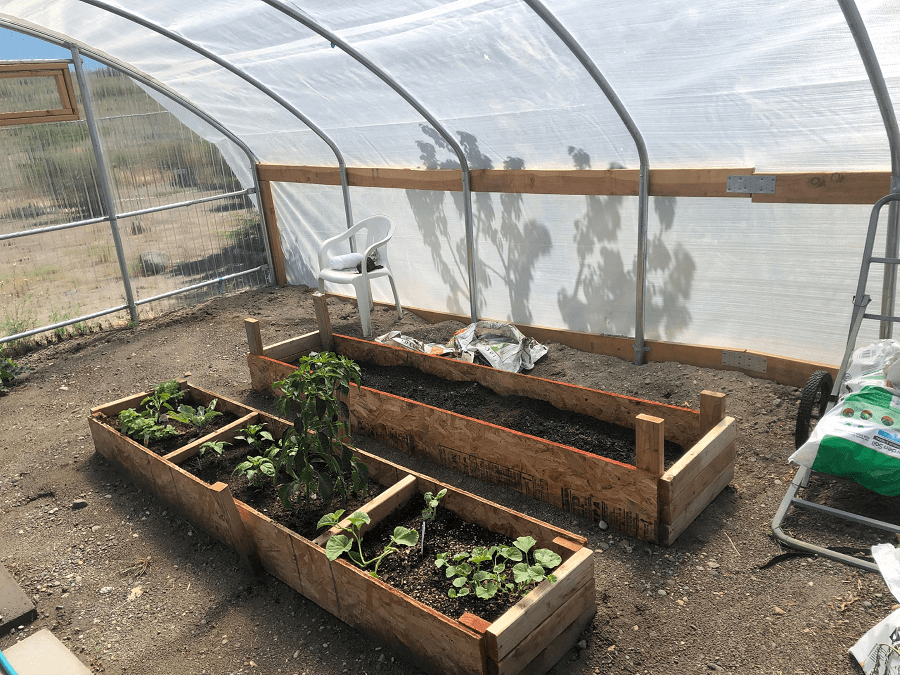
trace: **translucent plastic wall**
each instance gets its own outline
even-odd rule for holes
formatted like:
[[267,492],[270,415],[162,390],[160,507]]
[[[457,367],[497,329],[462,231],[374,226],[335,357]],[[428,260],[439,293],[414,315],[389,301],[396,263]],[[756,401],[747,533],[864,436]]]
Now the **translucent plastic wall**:
[[[865,69],[837,2],[723,1],[712,2],[547,0],[546,4],[592,58],[632,116],[647,145],[651,168],[754,168],[759,172],[890,170],[888,142]],[[10,0],[0,2],[0,13],[90,45],[154,77],[206,111],[251,146],[262,162],[335,167],[335,154],[288,109],[247,81],[265,85],[316,124],[333,140],[350,167],[457,168],[460,162],[438,133],[409,104],[343,50],[260,0],[161,0],[144,4],[109,3],[209,51],[243,73],[244,79],[185,46],[134,21],[88,3],[69,0]],[[575,169],[638,168],[636,146],[605,96],[558,38],[522,0],[361,0],[351,3],[297,0],[293,4],[379,65],[437,118],[463,148],[471,169]],[[646,337],[757,350],[835,364],[841,358],[868,216],[865,206],[768,205],[737,199],[674,198],[651,200]],[[480,315],[567,329],[633,335],[637,237],[635,198],[480,194],[474,200]],[[466,314],[469,304],[461,194],[352,188],[355,219],[380,212],[399,224],[391,252],[403,304]],[[318,244],[346,226],[339,187],[278,184],[274,189],[290,282],[314,285]],[[893,0],[858,0],[892,99],[900,97],[900,14]],[[387,298],[387,288],[376,288],[376,297]],[[877,297],[880,282],[868,288]]]

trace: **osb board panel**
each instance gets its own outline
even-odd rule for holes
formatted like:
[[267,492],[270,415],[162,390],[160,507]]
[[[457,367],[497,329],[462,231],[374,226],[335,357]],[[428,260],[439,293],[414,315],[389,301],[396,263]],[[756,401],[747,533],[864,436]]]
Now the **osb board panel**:
[[373,436],[407,453],[423,455],[440,464],[455,468],[481,480],[500,484],[583,517],[604,521],[627,534],[651,541],[656,539],[658,510],[656,477],[632,467],[578,450],[371,389],[363,387],[353,391],[349,399],[352,426],[355,431]]
[[247,358],[251,376],[251,385],[254,390],[270,395],[274,395],[271,388],[272,383],[282,379],[296,370],[294,366],[263,356],[256,355],[248,353]]
[[639,399],[541,378],[521,373],[512,373],[477,364],[472,364],[336,334],[333,336],[336,352],[353,359],[369,361],[386,366],[409,366],[444,379],[455,381],[477,381],[502,396],[519,395],[549,402],[557,408],[587,415],[628,428],[635,428],[634,418],[641,413],[665,419],[665,437],[687,449],[698,440],[699,413],[693,410]]
[[429,673],[436,673],[477,675],[486,672],[482,638],[477,632],[414,600],[341,559],[331,564],[335,582],[340,591],[340,618],[346,623],[362,630],[393,646],[407,649],[414,654],[413,663]]
[[[490,667],[490,672],[495,672],[499,675],[518,675],[523,672],[534,662],[531,673],[540,669],[535,661],[546,652],[548,645],[553,645],[558,637],[562,636],[565,643],[557,646],[564,652],[569,650],[580,630],[569,638],[568,629],[574,622],[579,621],[582,628],[585,624],[585,615],[592,617],[596,612],[596,596],[594,580],[591,576],[581,587],[573,589],[568,600],[531,632],[494,667]],[[550,668],[556,660],[548,663],[542,672]]]
[[726,417],[701,439],[699,443],[682,456],[670,469],[661,476],[659,483],[659,498],[661,504],[669,504],[680,494],[694,483],[701,472],[731,446],[736,440],[736,424],[734,418]]
[[[593,550],[584,548],[567,558],[554,572],[558,580],[553,583],[544,583],[529,593],[493,623],[485,633],[487,655],[492,661],[500,662],[523,642],[534,637],[533,632],[546,621],[554,616],[559,609],[577,603],[585,585],[590,585],[593,598],[594,572]],[[536,645],[534,652],[523,646],[523,665],[529,662],[544,647]],[[558,624],[558,632],[565,628],[575,617],[562,615],[566,619],[554,621]],[[544,645],[555,637],[552,627],[544,627]]]
[[339,605],[329,565],[323,549],[316,546],[306,539],[268,518],[240,501],[236,501],[239,514],[254,544],[256,553],[263,567],[271,574],[334,615],[339,616]]

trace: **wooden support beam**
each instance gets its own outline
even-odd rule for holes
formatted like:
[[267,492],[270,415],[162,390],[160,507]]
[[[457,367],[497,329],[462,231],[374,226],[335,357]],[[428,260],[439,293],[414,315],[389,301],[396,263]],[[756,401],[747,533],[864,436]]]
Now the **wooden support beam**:
[[[270,181],[259,179],[260,192],[259,196],[266,223],[266,233],[268,238],[273,267],[273,274],[277,285],[282,286],[287,284],[287,280],[284,262],[284,256],[277,221],[277,215]],[[257,165],[258,174],[261,174],[260,165]]]
[[263,345],[259,321],[252,318],[246,318],[244,322],[247,339],[248,343],[249,353],[256,355],[263,355]]
[[[649,178],[650,196],[687,197],[749,198],[756,203],[871,204],[890,192],[890,171],[849,172],[756,173],[752,167],[730,168],[697,168],[651,169]],[[471,171],[472,191],[493,193],[637,196],[639,187],[639,171],[634,169],[578,170],[480,170]],[[353,167],[347,169],[350,186],[401,189],[449,191],[462,191],[462,176],[459,170],[396,169]],[[338,167],[324,167],[265,164],[259,166],[260,179],[266,181],[329,185],[341,185]],[[771,195],[726,192],[727,177],[732,175],[764,175],[776,177],[776,192]]]
[[664,473],[664,419],[645,414],[640,414],[635,417],[636,445],[636,464],[637,468],[648,472],[657,477]]
[[243,565],[253,572],[257,573],[262,570],[254,554],[255,547],[251,538],[245,527],[238,511],[232,494],[228,485],[222,482],[217,482],[210,488],[220,508],[222,517],[226,523],[231,535],[230,541],[237,551]]
[[313,295],[313,302],[323,351],[330,352],[334,350],[332,326],[327,306],[327,296],[317,291]]
[[726,398],[726,394],[705,390],[700,393],[700,411],[699,436],[703,436],[725,418]]

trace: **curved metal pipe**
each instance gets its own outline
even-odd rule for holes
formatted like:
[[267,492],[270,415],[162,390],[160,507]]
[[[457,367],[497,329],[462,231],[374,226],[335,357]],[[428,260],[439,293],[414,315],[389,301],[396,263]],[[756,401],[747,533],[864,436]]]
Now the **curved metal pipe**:
[[540,0],[524,0],[563,42],[589,73],[615,110],[631,135],[637,147],[640,162],[638,218],[639,222],[638,238],[635,337],[635,365],[643,365],[644,353],[650,349],[645,347],[644,334],[644,317],[647,253],[649,198],[649,162],[647,149],[640,132],[624,105],[597,66],[571,34],[546,7]]
[[[176,92],[126,64],[110,58],[80,43],[58,36],[34,26],[26,25],[0,17],[0,26],[70,49],[71,45],[76,45],[81,53],[88,55],[91,59],[121,72],[174,101],[220,132],[244,152],[254,169],[252,173],[255,194],[260,195],[260,189],[256,167],[260,160],[247,144],[217,120]],[[269,269],[267,274],[270,285],[274,285],[274,269],[268,237],[263,237]],[[262,229],[267,232],[265,214],[261,202],[258,209]]]
[[155,32],[201,55],[237,76],[275,101],[302,122],[330,147],[339,163],[348,229],[353,226],[352,213],[350,207],[349,186],[345,162],[339,149],[330,137],[294,106],[259,80],[238,67],[210,51],[176,33],[132,13],[98,0],[78,0],[84,3],[109,12]]
[[475,238],[472,210],[471,183],[470,169],[462,148],[439,121],[414,97],[390,75],[346,42],[296,8],[286,4],[281,0],[261,0],[267,5],[289,16],[327,40],[333,45],[337,45],[346,53],[388,85],[432,125],[454,151],[461,165],[462,173],[465,227],[470,296],[470,313],[472,322],[477,321],[477,294],[475,264]]
[[[900,193],[900,130],[883,74],[864,23],[854,0],[837,0],[852,34],[864,65],[880,111],[888,138],[892,165],[891,193]],[[889,207],[885,249],[885,258],[897,258],[900,247],[900,205],[892,201]],[[897,270],[895,265],[887,265],[884,272],[881,315],[893,315],[895,302]],[[889,322],[882,322],[880,328],[880,339],[886,339],[892,336],[893,323]]]

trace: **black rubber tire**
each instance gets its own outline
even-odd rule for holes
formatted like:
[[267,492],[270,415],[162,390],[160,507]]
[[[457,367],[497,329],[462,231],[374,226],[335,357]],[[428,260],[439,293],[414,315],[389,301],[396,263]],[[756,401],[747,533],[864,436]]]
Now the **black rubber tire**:
[[795,436],[795,448],[799,448],[810,437],[812,429],[825,412],[833,386],[833,379],[830,373],[826,371],[817,371],[812,374],[802,392],[797,414]]

